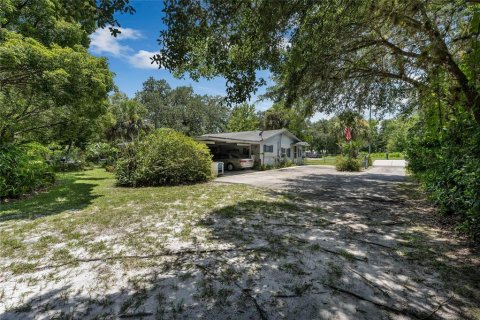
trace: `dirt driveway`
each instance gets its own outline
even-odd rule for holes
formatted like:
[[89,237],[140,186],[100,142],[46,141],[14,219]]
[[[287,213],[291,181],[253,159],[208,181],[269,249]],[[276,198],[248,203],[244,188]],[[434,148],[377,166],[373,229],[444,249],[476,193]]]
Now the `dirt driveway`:
[[225,183],[236,183],[268,188],[302,192],[302,189],[308,189],[312,192],[315,190],[323,191],[326,187],[331,188],[331,184],[339,183],[346,184],[353,183],[357,185],[344,186],[352,189],[356,188],[358,183],[363,184],[370,184],[374,181],[381,181],[400,182],[405,181],[405,168],[401,165],[391,165],[391,160],[387,163],[382,163],[363,172],[357,173],[349,173],[336,171],[333,166],[326,166],[316,165],[292,167],[277,170],[261,171],[237,171],[232,173],[228,173],[224,176],[219,177],[214,181]]
[[[459,319],[480,317],[480,271],[479,256],[435,224],[434,210],[419,191],[417,185],[406,176],[403,161],[379,161],[372,169],[359,173],[342,173],[329,166],[304,166],[264,172],[255,172],[217,178],[216,183],[238,183],[271,189],[280,194],[289,194],[306,208],[311,207],[321,208],[321,218],[324,223],[319,224],[319,215],[305,210],[305,214],[276,222],[277,228],[267,232],[285,238],[285,254],[289,256],[292,277],[290,281],[298,289],[293,289],[288,293],[261,298],[267,314],[272,318],[371,319],[409,318],[418,319]],[[262,279],[267,288],[277,281]],[[282,270],[281,264],[268,269]],[[263,223],[263,228],[268,228],[268,223]]]

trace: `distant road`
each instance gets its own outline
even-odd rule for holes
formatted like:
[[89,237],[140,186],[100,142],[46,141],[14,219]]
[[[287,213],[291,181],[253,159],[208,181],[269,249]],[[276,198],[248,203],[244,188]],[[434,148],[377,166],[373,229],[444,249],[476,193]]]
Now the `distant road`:
[[391,167],[406,167],[406,161],[404,160],[376,160],[373,162],[373,166],[376,167],[386,167],[384,166]]

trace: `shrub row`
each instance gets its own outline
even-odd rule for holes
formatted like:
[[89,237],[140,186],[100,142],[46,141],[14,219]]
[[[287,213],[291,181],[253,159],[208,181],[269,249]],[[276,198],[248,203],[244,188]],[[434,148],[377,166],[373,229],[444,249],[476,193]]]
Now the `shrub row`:
[[429,129],[425,124],[419,121],[409,132],[409,144],[407,148],[408,168],[420,181],[432,199],[437,205],[441,213],[456,218],[458,225],[458,229],[477,239],[480,239],[480,129],[471,116],[464,114],[459,114],[456,119],[452,119],[441,131],[434,128]]

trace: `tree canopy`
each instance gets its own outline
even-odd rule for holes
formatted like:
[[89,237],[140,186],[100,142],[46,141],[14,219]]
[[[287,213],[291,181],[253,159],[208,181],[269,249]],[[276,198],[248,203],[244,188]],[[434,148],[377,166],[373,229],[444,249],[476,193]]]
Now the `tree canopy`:
[[245,103],[244,104],[240,104],[233,107],[231,114],[228,120],[227,127],[227,132],[232,132],[249,131],[261,129],[261,118],[259,114],[255,111],[255,106]]
[[186,86],[182,86],[172,89],[168,83],[164,80],[156,80],[151,77],[143,83],[143,89],[136,93],[136,99],[146,107],[147,111],[146,118],[157,128],[168,127],[184,133],[190,136],[194,136],[209,133],[216,133],[224,131],[226,126],[229,113],[229,109],[224,103],[223,98],[215,96],[195,94],[192,87]]
[[214,1],[177,0],[168,2],[164,10],[166,29],[161,31],[159,41],[162,51],[154,58],[160,65],[179,75],[187,73],[194,78],[220,76],[226,77],[230,101],[244,101],[264,80],[255,76],[258,70],[269,69],[275,76],[278,85],[271,92],[272,97],[292,103],[301,101],[312,111],[331,111],[372,106],[380,110],[389,110],[409,107],[413,101],[435,89],[430,77],[439,73],[450,79],[449,90],[455,92],[455,98],[463,100],[466,108],[480,121],[480,95],[477,88],[478,66],[478,39],[480,20],[480,8],[476,1],[453,0],[428,1],[424,0],[310,1],[297,0],[287,1]]
[[106,111],[107,93],[113,89],[113,76],[108,67],[106,59],[94,57],[88,53],[89,34],[99,27],[110,26],[113,35],[119,32],[115,13],[125,13],[134,11],[127,0],[100,1],[16,0],[0,0],[0,142],[4,143],[19,140],[57,141],[61,143],[70,143],[76,140],[85,140],[94,130],[91,126],[98,117]]

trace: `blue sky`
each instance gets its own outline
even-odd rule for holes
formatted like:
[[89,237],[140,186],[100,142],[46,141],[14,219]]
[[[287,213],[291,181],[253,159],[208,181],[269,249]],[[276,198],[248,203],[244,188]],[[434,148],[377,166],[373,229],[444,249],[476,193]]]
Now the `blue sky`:
[[[158,39],[160,31],[165,27],[162,22],[163,13],[161,12],[163,4],[162,0],[132,0],[132,4],[137,12],[133,15],[118,15],[122,33],[116,37],[111,36],[108,29],[100,29],[91,35],[91,41],[90,52],[97,56],[107,57],[112,71],[116,74],[115,83],[121,91],[132,97],[142,88],[142,84],[150,75],[156,79],[164,79],[173,87],[191,85],[197,94],[226,95],[225,79],[219,77],[211,80],[202,79],[196,82],[188,78],[178,79],[164,69],[158,69],[158,65],[152,65],[149,58],[159,50]],[[271,101],[260,101],[254,96],[250,102],[255,102],[257,110],[264,110],[271,106]],[[268,72],[261,72],[258,74],[269,80]],[[256,94],[257,96],[265,92],[265,88],[261,88]]]

